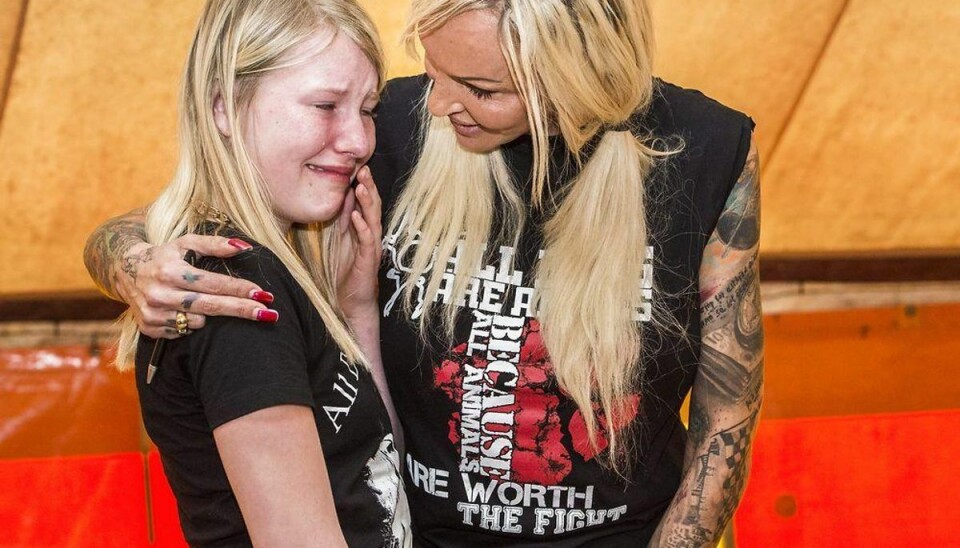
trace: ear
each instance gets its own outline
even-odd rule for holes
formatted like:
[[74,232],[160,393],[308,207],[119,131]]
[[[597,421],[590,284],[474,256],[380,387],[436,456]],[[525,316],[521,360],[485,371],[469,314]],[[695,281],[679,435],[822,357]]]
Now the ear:
[[213,107],[213,115],[215,123],[222,136],[231,137],[231,131],[230,122],[226,112],[225,104],[221,94],[218,90],[214,96]]

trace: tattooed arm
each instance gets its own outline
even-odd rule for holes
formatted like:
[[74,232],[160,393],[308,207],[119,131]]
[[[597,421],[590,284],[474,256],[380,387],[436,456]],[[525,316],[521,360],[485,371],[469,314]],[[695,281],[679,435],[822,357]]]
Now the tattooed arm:
[[84,250],[84,261],[88,272],[101,291],[110,298],[123,301],[126,293],[120,286],[122,281],[119,276],[125,257],[139,257],[139,253],[149,247],[144,228],[144,213],[142,209],[136,209],[124,215],[110,219],[103,224],[89,237]]
[[[204,326],[204,315],[231,315],[251,319],[261,319],[260,313],[273,298],[249,281],[197,269],[184,261],[185,252],[192,250],[201,255],[228,257],[251,247],[246,242],[215,236],[186,235],[163,245],[154,246],[146,242],[143,210],[135,210],[124,215],[108,220],[89,237],[84,250],[84,262],[91,277],[105,295],[129,304],[142,332],[148,336],[171,338],[178,336],[173,328],[177,311],[187,312],[189,329],[197,329]],[[269,321],[269,314],[262,318]],[[262,303],[251,298],[259,298]]]
[[715,546],[739,503],[748,476],[751,444],[759,417],[763,378],[763,334],[757,259],[759,240],[759,188],[757,151],[752,146],[744,170],[733,189],[716,228],[705,249],[700,274],[702,344],[701,361],[692,389],[689,432],[680,487],[651,542],[652,547]]

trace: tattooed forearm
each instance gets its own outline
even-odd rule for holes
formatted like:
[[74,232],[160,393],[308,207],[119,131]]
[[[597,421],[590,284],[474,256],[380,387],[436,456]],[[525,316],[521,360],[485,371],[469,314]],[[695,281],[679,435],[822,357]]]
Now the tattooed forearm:
[[84,249],[84,260],[86,268],[96,284],[105,294],[113,298],[119,298],[116,288],[116,274],[118,267],[126,273],[128,266],[135,269],[137,265],[127,265],[124,260],[130,249],[135,245],[146,241],[142,210],[135,210],[125,215],[111,219],[99,227],[89,238]]
[[750,448],[759,417],[763,379],[763,331],[759,287],[757,253],[759,245],[759,189],[756,150],[752,149],[742,173],[732,191],[716,228],[705,249],[700,276],[701,304],[701,361],[693,387],[687,445],[681,486],[660,524],[650,546],[712,546],[716,544],[733,515],[743,493],[749,469]]

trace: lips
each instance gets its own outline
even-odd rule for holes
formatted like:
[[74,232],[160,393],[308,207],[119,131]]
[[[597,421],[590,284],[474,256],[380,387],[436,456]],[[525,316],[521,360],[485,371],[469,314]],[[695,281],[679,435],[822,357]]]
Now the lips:
[[478,135],[482,130],[480,124],[468,124],[462,123],[452,118],[448,118],[457,133],[463,136],[470,137]]
[[455,126],[461,128],[470,128],[479,127],[479,124],[471,124],[463,122],[461,122],[455,119],[451,118],[449,118],[450,122]]
[[307,164],[308,168],[315,171],[321,171],[350,176],[354,173],[355,165],[329,165]]
[[353,176],[355,171],[355,165],[328,165],[306,164],[307,169],[318,174],[336,178],[349,183]]

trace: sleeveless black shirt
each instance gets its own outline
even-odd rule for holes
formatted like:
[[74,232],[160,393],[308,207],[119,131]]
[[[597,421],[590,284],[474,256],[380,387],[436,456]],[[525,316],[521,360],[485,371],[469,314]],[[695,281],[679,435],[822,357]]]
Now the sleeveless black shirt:
[[[646,181],[646,217],[649,230],[647,295],[685,331],[644,327],[643,388],[626,404],[636,412],[630,430],[637,444],[629,475],[621,477],[602,466],[587,438],[584,418],[557,386],[530,302],[535,281],[531,274],[541,250],[543,215],[532,211],[517,248],[490,245],[484,265],[476,274],[464,300],[453,343],[434,335],[423,339],[401,305],[403,284],[417,282],[406,278],[401,253],[387,235],[380,284],[384,365],[406,437],[406,480],[417,544],[424,546],[605,546],[646,545],[679,485],[686,435],[678,413],[697,371],[700,349],[698,274],[703,250],[731,190],[745,164],[753,127],[751,119],[698,93],[658,81],[652,106],[632,121],[638,135],[660,139],[660,146],[680,151],[657,163]],[[370,164],[388,212],[398,195],[419,153],[419,106],[427,81],[423,76],[393,80],[386,88],[377,125],[378,150]],[[528,136],[502,147],[517,181],[529,181],[532,147]],[[572,175],[561,143],[553,139],[551,187],[562,185]],[[454,191],[456,181],[436,181]],[[649,320],[641,308],[640,321]]]

